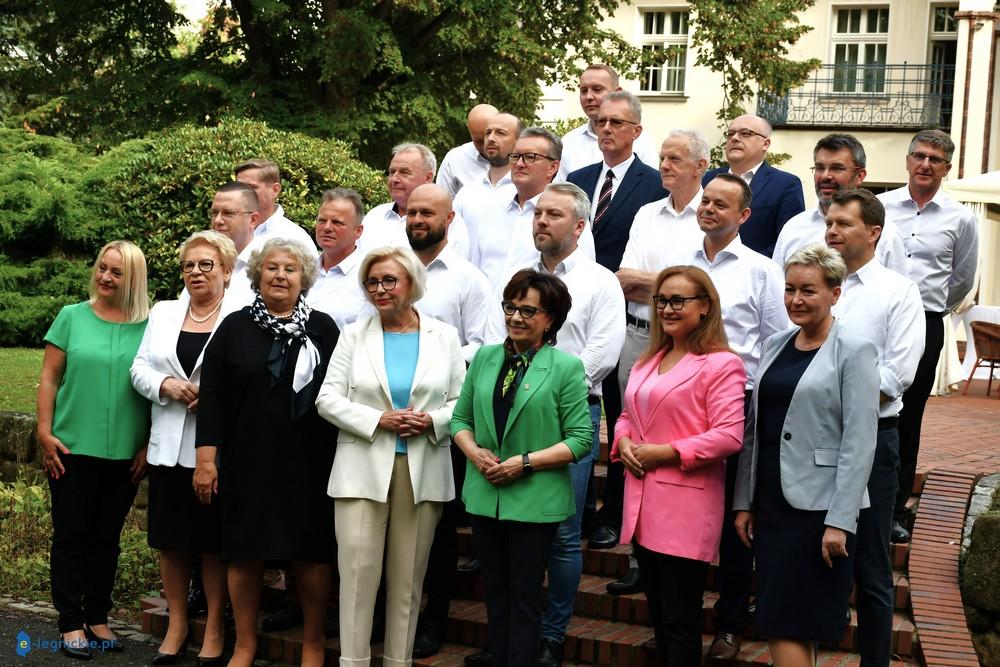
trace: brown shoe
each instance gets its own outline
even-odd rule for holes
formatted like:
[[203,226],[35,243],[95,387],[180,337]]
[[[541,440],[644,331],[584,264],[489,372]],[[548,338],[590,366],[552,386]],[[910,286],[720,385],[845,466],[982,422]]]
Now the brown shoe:
[[741,637],[732,633],[719,632],[716,636],[711,645],[708,652],[708,658],[720,660],[734,660],[737,656],[741,647]]

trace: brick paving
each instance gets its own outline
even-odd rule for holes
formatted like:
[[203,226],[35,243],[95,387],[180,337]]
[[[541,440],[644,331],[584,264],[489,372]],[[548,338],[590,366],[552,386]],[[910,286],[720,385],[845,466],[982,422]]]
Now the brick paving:
[[1000,471],[1000,401],[997,397],[997,381],[990,397],[985,397],[986,381],[975,379],[968,396],[963,397],[956,392],[946,397],[932,397],[928,403],[922,428],[922,440],[918,460],[918,472],[926,472],[933,469],[944,469],[965,472],[977,475],[990,474]]

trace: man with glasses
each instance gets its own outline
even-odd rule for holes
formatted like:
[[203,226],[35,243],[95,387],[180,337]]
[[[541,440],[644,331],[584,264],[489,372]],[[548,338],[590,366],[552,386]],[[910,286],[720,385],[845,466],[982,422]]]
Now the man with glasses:
[[939,190],[950,168],[955,145],[947,134],[938,130],[922,130],[911,139],[905,165],[909,175],[907,185],[879,195],[887,220],[892,220],[899,228],[907,254],[908,276],[919,288],[925,314],[926,329],[924,350],[912,384],[903,396],[903,407],[899,417],[900,461],[899,481],[892,532],[893,542],[909,542],[907,502],[912,491],[916,467],[923,413],[933,385],[944,338],[943,317],[961,303],[973,288],[978,259],[978,235],[976,218],[970,210]]
[[264,240],[255,238],[254,231],[261,219],[257,194],[251,186],[243,182],[233,181],[222,185],[214,195],[209,214],[210,228],[228,237],[233,241],[238,254],[224,299],[222,309],[224,313],[232,312],[252,303],[254,299],[254,292],[247,271],[249,260],[253,251],[263,245]]
[[[475,242],[478,246],[473,252],[474,261],[487,277],[494,288],[501,286],[501,281],[513,273],[511,268],[531,265],[538,256],[533,242],[532,223],[534,210],[540,195],[558,171],[562,147],[560,139],[547,129],[539,127],[530,127],[523,130],[508,158],[511,164],[511,177],[516,191],[512,197],[498,196],[488,204],[489,209],[481,221]],[[581,250],[590,258],[594,259],[594,241],[588,225],[587,231],[580,239]]]
[[287,218],[281,205],[276,202],[282,188],[280,171],[276,163],[261,159],[252,159],[237,165],[234,169],[235,180],[249,185],[257,195],[260,208],[260,222],[254,230],[254,236],[263,242],[271,238],[282,238],[299,242],[311,251],[315,251],[315,246],[308,233],[301,227]]
[[705,173],[703,184],[708,184],[718,173],[729,173],[740,177],[751,187],[754,202],[753,213],[741,229],[741,238],[746,246],[768,257],[773,255],[775,243],[781,229],[787,220],[804,210],[804,196],[801,181],[794,175],[770,166],[765,160],[770,146],[772,128],[766,120],[750,114],[740,116],[731,121],[725,134],[726,140],[725,151],[728,165]]
[[[842,190],[860,187],[866,176],[866,156],[864,148],[857,138],[850,134],[832,133],[820,139],[814,149],[814,164],[811,169],[818,201],[817,206],[792,217],[783,226],[774,247],[772,258],[782,269],[790,257],[800,249],[810,244],[823,242],[826,231],[826,214],[834,194]],[[902,239],[894,223],[887,220],[876,246],[876,258],[881,265],[907,276],[907,263]]]
[[435,182],[444,188],[453,198],[466,184],[480,180],[490,166],[484,147],[486,127],[489,121],[499,111],[491,104],[477,104],[469,111],[466,124],[471,140],[448,151],[442,161]]

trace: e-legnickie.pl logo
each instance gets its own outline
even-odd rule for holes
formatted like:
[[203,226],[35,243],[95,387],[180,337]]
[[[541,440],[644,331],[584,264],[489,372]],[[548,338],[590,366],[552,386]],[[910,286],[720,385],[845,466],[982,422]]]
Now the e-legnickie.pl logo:
[[22,629],[16,636],[16,646],[15,651],[17,655],[23,657],[28,655],[32,649],[30,636]]
[[32,638],[26,631],[20,630],[16,636],[15,652],[18,656],[25,657],[32,651],[47,651],[54,653],[58,651],[65,645],[79,649],[88,647],[94,651],[103,651],[109,649],[113,643],[111,640],[101,641],[83,639],[67,644],[61,639]]

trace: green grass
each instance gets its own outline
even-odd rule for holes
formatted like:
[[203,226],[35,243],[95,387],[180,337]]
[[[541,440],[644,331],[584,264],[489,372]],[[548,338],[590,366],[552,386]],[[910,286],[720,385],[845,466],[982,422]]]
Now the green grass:
[[0,348],[0,411],[13,411],[29,413],[35,413],[35,404],[43,353],[43,349],[15,348]]

